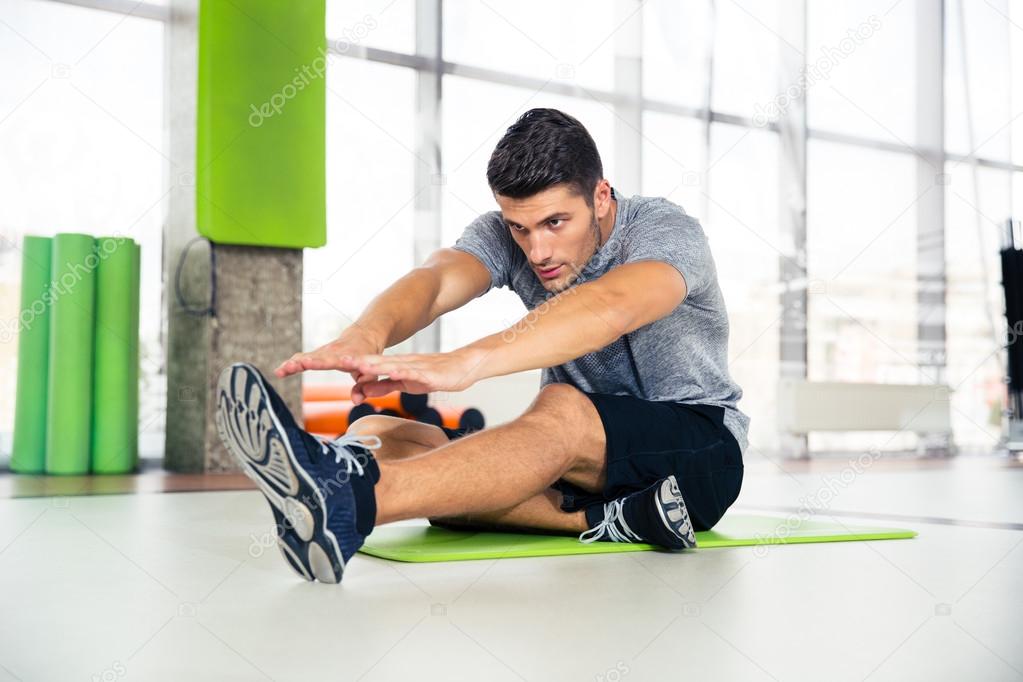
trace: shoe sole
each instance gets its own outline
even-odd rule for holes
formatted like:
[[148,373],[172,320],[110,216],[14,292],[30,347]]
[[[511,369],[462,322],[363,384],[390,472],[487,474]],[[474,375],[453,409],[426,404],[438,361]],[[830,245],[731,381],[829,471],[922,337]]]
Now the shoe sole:
[[216,422],[218,433],[226,448],[240,464],[245,474],[254,481],[270,505],[277,527],[277,544],[286,562],[303,579],[335,584],[341,581],[345,564],[337,539],[326,525],[326,502],[312,475],[298,462],[279,417],[273,409],[268,390],[259,372],[247,363],[236,363],[222,370],[218,380]]
[[670,475],[662,482],[657,495],[658,501],[657,508],[662,520],[667,528],[682,541],[684,548],[692,548],[697,546],[694,530],[689,518],[688,511],[674,475]]

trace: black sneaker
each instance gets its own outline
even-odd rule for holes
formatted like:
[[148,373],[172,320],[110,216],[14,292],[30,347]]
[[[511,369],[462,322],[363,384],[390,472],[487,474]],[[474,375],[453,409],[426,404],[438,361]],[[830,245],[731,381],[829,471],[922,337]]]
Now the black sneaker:
[[346,564],[373,529],[376,516],[374,486],[380,475],[379,468],[370,451],[380,446],[380,438],[374,435],[345,435],[333,441],[320,440],[300,428],[283,401],[255,367],[245,363],[237,363],[221,371],[216,392],[216,422],[218,433],[225,445],[268,500],[277,526],[277,544],[288,563],[304,580],[339,583]]
[[642,490],[603,504],[603,520],[597,504],[586,509],[587,521],[591,528],[579,536],[580,541],[587,543],[598,541],[657,544],[671,549],[682,549],[696,547],[697,543],[684,500],[681,495],[674,475],[672,475]]

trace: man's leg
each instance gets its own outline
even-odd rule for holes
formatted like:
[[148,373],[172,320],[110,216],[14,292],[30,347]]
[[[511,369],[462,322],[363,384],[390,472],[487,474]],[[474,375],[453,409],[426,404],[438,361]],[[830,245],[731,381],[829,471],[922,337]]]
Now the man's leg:
[[443,430],[433,425],[393,416],[372,414],[357,419],[349,425],[346,434],[376,435],[380,438],[381,446],[373,451],[374,456],[378,462],[400,460],[427,452],[448,443],[449,439]]
[[[510,508],[474,514],[430,518],[441,524],[468,528],[519,529],[534,529],[578,533],[587,530],[584,511],[566,512],[561,509],[561,493],[553,489],[548,489]],[[373,451],[378,463],[401,460],[428,452],[450,442],[446,434],[436,426],[401,418],[384,415],[368,415],[358,419],[350,425],[346,433],[351,434],[377,435],[381,440],[381,447]]]
[[500,530],[504,531],[523,530],[563,531],[576,535],[588,529],[584,510],[566,512],[561,509],[562,493],[553,489],[547,489],[509,509],[445,517],[432,517],[431,521],[439,524],[478,530]]
[[[475,521],[484,513],[503,512],[500,517],[506,521],[512,510],[529,501],[519,514],[531,518],[545,507],[552,512],[551,496],[545,492],[559,477],[589,491],[601,490],[606,479],[605,443],[603,426],[598,413],[587,396],[568,384],[552,384],[544,387],[524,414],[512,422],[471,434],[424,453],[403,459],[379,462],[381,477],[376,488],[378,524],[411,518],[469,516]],[[572,529],[581,528],[576,514]]]

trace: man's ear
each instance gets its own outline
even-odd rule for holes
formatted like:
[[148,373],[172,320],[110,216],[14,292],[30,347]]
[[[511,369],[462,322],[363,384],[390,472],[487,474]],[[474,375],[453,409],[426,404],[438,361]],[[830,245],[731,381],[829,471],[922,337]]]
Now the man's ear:
[[608,189],[606,197],[601,201],[602,187],[606,180],[601,180],[596,186],[594,190],[593,199],[594,213],[598,220],[604,218],[610,210],[611,205],[610,198],[610,189]]

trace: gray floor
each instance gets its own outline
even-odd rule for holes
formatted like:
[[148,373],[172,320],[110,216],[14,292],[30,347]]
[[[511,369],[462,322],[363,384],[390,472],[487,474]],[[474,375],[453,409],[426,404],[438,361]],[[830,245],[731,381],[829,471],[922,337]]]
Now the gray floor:
[[697,550],[674,555],[651,552],[411,565],[357,556],[340,587],[300,582],[283,564],[274,547],[266,547],[272,527],[265,503],[257,492],[215,492],[1,500],[0,522],[0,680],[309,680],[480,680],[662,680],[666,679],[807,680],[1023,680],[1023,469],[979,465],[932,469],[870,467],[860,473],[834,465],[825,473],[788,473],[762,460],[749,467],[737,510],[797,514],[802,507],[845,523],[912,527],[920,532],[914,540]]

